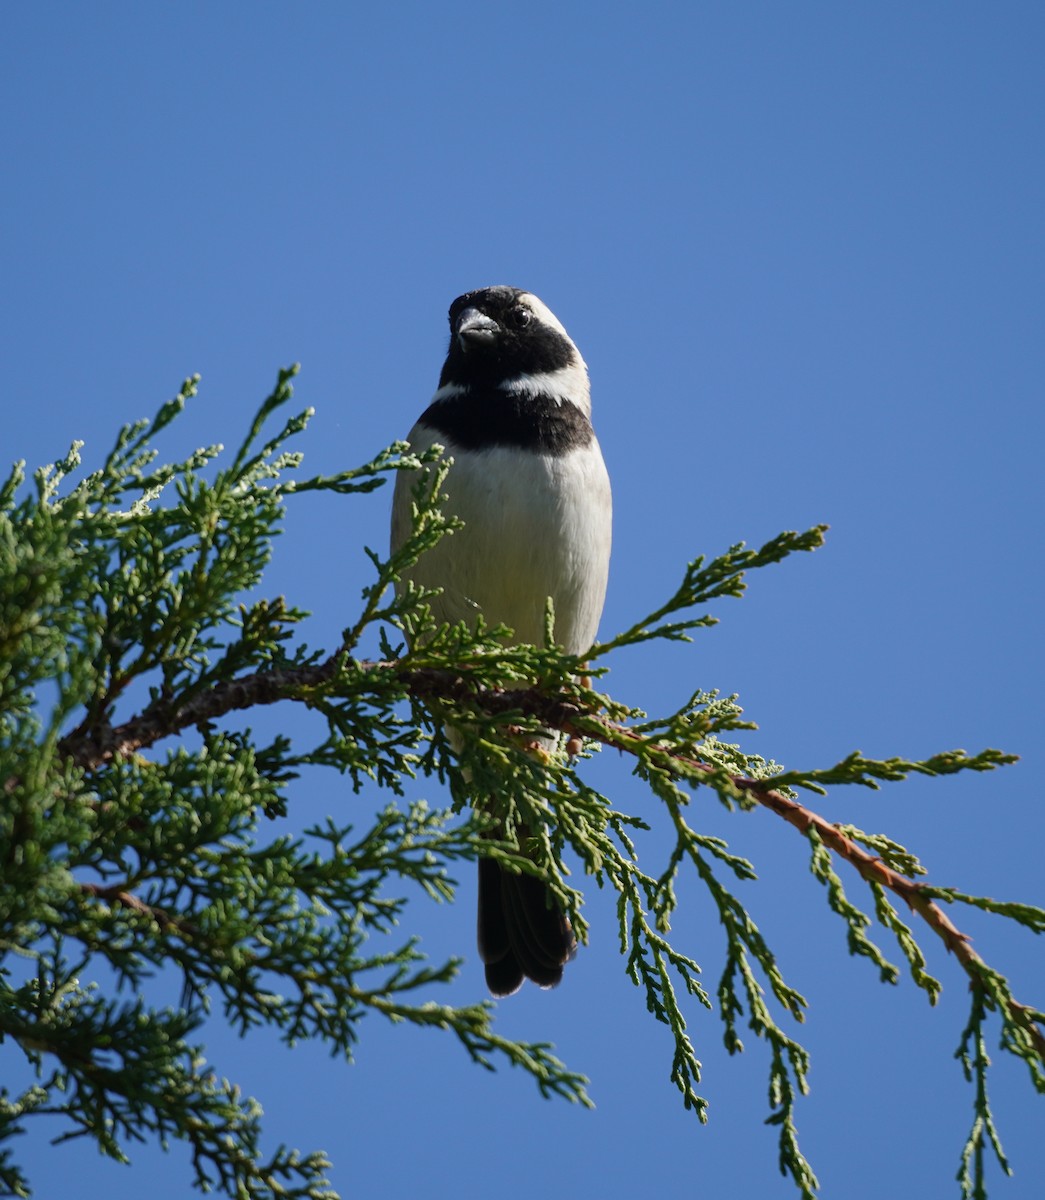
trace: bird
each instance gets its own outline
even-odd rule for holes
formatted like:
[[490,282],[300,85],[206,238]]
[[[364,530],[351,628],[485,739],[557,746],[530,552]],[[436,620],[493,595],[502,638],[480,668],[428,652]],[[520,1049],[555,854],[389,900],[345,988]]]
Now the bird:
[[[437,443],[451,462],[445,481],[443,511],[464,523],[402,572],[396,586],[401,595],[410,583],[439,591],[429,602],[435,622],[506,625],[516,643],[544,644],[547,598],[554,602],[554,640],[566,653],[583,654],[594,642],[606,595],[611,543],[612,505],[609,477],[591,421],[590,383],[586,363],[560,321],[536,295],[513,286],[490,286],[465,293],[451,303],[449,346],[433,398],[407,436],[412,451],[421,453]],[[479,858],[478,945],[490,994],[500,998],[516,993],[527,978],[543,989],[557,985],[576,950],[576,939],[567,916],[537,877],[508,871],[489,858]],[[391,544],[394,552],[411,533],[412,472],[398,472],[392,508]]]

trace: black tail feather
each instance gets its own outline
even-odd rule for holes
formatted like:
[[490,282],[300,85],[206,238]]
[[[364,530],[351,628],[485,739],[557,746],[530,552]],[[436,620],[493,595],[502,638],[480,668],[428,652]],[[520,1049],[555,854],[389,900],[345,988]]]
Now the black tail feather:
[[555,986],[562,980],[563,968],[576,952],[576,941],[569,921],[544,884],[532,876],[509,872],[491,859],[480,859],[479,866],[478,942],[480,955],[486,965],[486,979],[492,995],[502,997],[513,994],[527,977],[543,989]]

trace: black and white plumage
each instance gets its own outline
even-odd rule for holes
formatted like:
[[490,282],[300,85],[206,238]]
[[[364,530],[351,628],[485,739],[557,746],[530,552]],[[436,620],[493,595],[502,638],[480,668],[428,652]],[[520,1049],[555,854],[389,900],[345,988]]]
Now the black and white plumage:
[[[430,602],[436,621],[472,623],[480,613],[489,625],[506,624],[519,642],[542,643],[547,598],[554,600],[555,640],[569,653],[583,653],[594,641],[605,597],[611,538],[611,488],[592,424],[587,366],[560,322],[536,296],[515,288],[500,286],[468,292],[450,307],[451,342],[434,397],[408,436],[412,449],[421,452],[437,442],[454,461],[446,481],[444,510],[462,519],[464,527],[438,543],[403,578],[442,592]],[[556,985],[577,945],[568,921],[535,878],[503,871],[491,860],[480,861],[478,937],[488,985],[495,996],[511,995],[527,977],[543,987]],[[392,519],[393,549],[410,534],[412,478],[402,471],[397,477]]]

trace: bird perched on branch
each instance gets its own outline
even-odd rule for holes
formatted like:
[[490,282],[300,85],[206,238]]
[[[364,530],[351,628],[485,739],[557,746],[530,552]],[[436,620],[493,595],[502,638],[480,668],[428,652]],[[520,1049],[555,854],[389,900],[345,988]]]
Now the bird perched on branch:
[[[608,476],[592,426],[587,366],[560,322],[536,296],[516,288],[499,286],[472,291],[456,299],[449,309],[450,343],[435,395],[407,438],[418,453],[438,443],[453,460],[445,484],[444,513],[461,518],[464,526],[426,552],[402,579],[442,591],[429,602],[437,622],[473,622],[480,613],[489,626],[507,624],[518,642],[543,644],[547,598],[554,601],[554,640],[568,653],[581,654],[593,644],[604,602],[611,542],[611,497]],[[557,984],[577,945],[570,923],[539,879],[503,869],[491,859],[479,863],[478,942],[489,988],[495,996],[510,996],[528,978],[543,988]],[[393,551],[411,534],[411,474],[398,473],[391,521]]]

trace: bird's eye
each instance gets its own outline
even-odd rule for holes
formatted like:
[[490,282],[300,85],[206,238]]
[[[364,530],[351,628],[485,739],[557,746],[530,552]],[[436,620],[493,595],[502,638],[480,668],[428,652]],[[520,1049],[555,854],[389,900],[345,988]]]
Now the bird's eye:
[[532,311],[524,306],[517,306],[509,311],[508,316],[508,322],[513,328],[522,329],[529,325],[533,317]]

